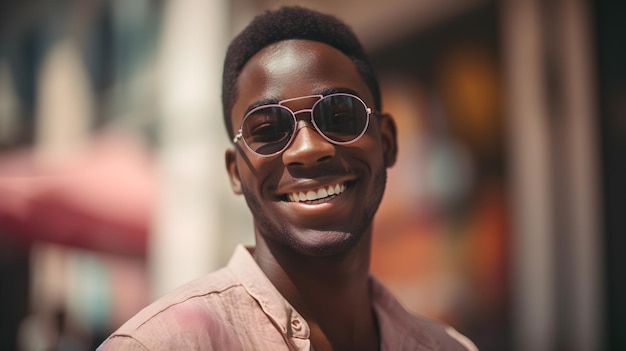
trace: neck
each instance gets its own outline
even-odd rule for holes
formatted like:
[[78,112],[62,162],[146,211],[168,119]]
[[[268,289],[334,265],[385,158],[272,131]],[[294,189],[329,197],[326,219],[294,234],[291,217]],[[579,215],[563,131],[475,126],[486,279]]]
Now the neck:
[[307,321],[311,329],[311,340],[317,350],[330,349],[354,349],[358,345],[364,345],[360,349],[374,345],[377,350],[378,336],[374,315],[372,311],[369,284],[369,264],[371,237],[371,228],[354,247],[344,253],[328,257],[312,257],[299,254],[288,248],[269,242],[258,236],[254,257],[258,264],[273,284],[290,303]]

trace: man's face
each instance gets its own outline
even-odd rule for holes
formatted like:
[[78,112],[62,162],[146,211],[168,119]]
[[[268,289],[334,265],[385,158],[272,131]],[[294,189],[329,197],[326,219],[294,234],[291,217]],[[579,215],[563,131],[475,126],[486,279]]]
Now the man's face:
[[[237,151],[227,150],[226,160],[233,190],[237,193],[243,193],[254,218],[257,240],[263,240],[270,246],[289,249],[303,255],[326,256],[343,252],[351,248],[365,235],[371,235],[371,222],[383,195],[386,178],[386,167],[391,165],[395,159],[395,129],[390,116],[378,117],[372,113],[366,133],[354,143],[338,146],[323,138],[311,124],[309,112],[297,114],[296,133],[288,147],[280,154],[269,157],[258,156],[246,148],[241,140],[236,143]],[[373,108],[373,97],[350,59],[339,51],[325,44],[303,40],[287,40],[268,46],[250,59],[243,69],[238,80],[238,96],[231,113],[234,132],[240,127],[244,116],[251,107],[270,101],[276,102],[288,99],[318,94],[331,90],[351,93],[360,97],[369,107]],[[316,99],[307,98],[290,101],[284,105],[295,111],[311,108]],[[306,194],[311,192],[323,197],[312,201],[293,201],[294,194]],[[324,192],[337,193],[324,197]]]

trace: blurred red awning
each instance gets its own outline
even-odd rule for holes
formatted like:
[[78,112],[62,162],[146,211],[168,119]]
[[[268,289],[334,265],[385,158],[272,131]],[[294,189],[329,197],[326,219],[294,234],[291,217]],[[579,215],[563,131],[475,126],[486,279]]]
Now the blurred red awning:
[[0,235],[14,235],[21,239],[45,241],[92,250],[136,256],[145,255],[147,238],[152,218],[157,189],[157,180],[155,162],[149,150],[138,141],[118,136],[104,135],[96,138],[83,149],[62,160],[44,162],[33,150],[22,150],[0,155]]

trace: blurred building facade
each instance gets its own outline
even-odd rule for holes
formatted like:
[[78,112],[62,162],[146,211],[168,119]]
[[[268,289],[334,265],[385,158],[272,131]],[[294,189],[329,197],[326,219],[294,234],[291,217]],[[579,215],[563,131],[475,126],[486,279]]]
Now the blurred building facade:
[[626,324],[624,236],[626,232],[624,176],[626,76],[623,69],[624,5],[577,0],[542,1],[538,0],[379,1],[181,0],[148,0],[48,1],[3,1],[0,8],[0,298],[2,312],[0,347],[4,349],[90,349],[145,304],[170,289],[224,264],[237,242],[253,243],[251,219],[243,200],[232,196],[222,166],[227,140],[222,123],[220,94],[222,58],[228,41],[260,11],[296,3],[336,15],[351,25],[369,52],[382,84],[384,110],[395,116],[399,129],[400,159],[389,175],[387,190],[375,224],[371,269],[411,310],[447,321],[472,338],[482,350],[617,350],[626,348],[626,339],[621,331]]

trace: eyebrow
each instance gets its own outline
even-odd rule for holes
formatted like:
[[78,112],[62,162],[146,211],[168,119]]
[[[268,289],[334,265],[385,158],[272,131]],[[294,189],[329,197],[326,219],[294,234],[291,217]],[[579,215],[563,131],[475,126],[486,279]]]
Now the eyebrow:
[[354,90],[348,88],[338,87],[331,87],[323,89],[317,93],[320,95],[326,96],[328,95],[338,93],[346,93],[354,95],[358,97],[360,97],[360,95]]
[[247,114],[252,110],[258,107],[266,105],[278,104],[280,100],[279,100],[275,98],[267,98],[269,99],[260,100],[250,105],[246,110],[244,114],[245,115]]
[[[354,95],[360,97],[358,93],[354,90],[348,88],[338,87],[328,87],[330,88],[325,88],[310,95],[320,95],[325,96],[337,93],[346,93]],[[270,105],[279,104],[280,100],[277,98],[268,98],[255,102],[248,107],[243,115],[248,114],[252,110],[258,107],[266,105]]]

